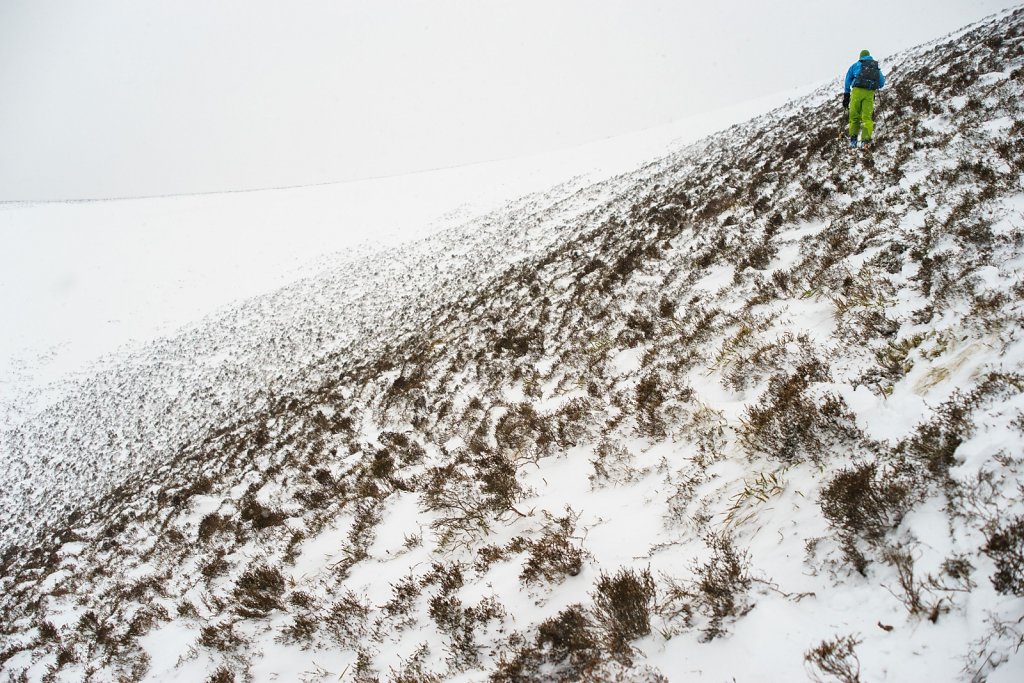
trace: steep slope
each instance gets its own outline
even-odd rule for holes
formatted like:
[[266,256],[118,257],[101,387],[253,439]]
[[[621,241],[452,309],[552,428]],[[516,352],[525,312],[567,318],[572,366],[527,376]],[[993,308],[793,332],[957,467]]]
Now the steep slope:
[[38,525],[70,511],[52,506],[55,499],[74,507],[126,481],[153,474],[186,443],[202,440],[242,410],[262,407],[277,395],[297,393],[320,385],[351,347],[366,355],[380,354],[381,339],[397,337],[421,324],[435,287],[449,296],[462,297],[476,286],[476,273],[502,271],[509,263],[558,239],[564,225],[599,202],[592,188],[575,178],[541,196],[529,196],[506,207],[504,211],[469,223],[440,237],[356,260],[342,259],[322,273],[199,322],[178,336],[166,338],[86,378],[63,399],[38,416],[1,433],[5,471],[12,472],[2,512],[4,546],[29,538]]
[[256,300],[116,367],[50,413],[4,436],[23,488],[5,497],[2,667],[11,677],[32,680],[708,680],[1016,680],[1024,670],[1024,503],[1024,343],[1021,323],[1024,262],[1024,11],[1017,10],[885,63],[891,86],[882,94],[878,150],[869,155],[845,149],[836,90],[828,89],[603,185],[567,186],[435,239]]

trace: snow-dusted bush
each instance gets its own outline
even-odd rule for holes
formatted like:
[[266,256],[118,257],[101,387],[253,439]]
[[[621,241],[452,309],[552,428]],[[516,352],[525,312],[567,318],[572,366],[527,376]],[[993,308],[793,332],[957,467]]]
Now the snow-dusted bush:
[[748,407],[743,417],[739,435],[744,444],[752,450],[785,462],[794,462],[805,458],[824,459],[826,449],[834,439],[843,437],[848,440],[858,435],[850,412],[841,397],[829,395],[819,401],[811,391],[811,384],[829,381],[828,367],[816,359],[811,358],[802,363],[791,373],[779,373],[770,380],[767,390],[756,405]]
[[514,506],[523,497],[523,490],[517,478],[515,463],[500,453],[486,451],[475,456],[469,452],[464,452],[455,460],[441,466],[430,468],[425,474],[421,498],[423,509],[438,515],[430,524],[437,531],[440,544],[449,547],[467,544],[486,535],[493,521],[511,513],[518,514]]
[[847,635],[825,640],[815,647],[805,653],[804,659],[811,677],[815,683],[861,683],[860,673],[861,667],[859,659],[854,649],[863,642],[855,636]]
[[651,630],[650,619],[655,596],[655,584],[648,568],[638,572],[629,568],[622,568],[612,576],[602,572],[597,581],[592,595],[594,617],[600,629],[602,646],[617,660],[628,665],[633,659],[631,641],[649,634]]
[[265,617],[269,612],[283,608],[282,598],[285,588],[285,579],[278,568],[264,563],[256,563],[242,574],[235,583],[233,591],[233,596],[236,602],[236,609],[240,615],[250,618],[258,618]]
[[579,604],[573,604],[539,624],[532,642],[521,642],[513,654],[502,656],[490,678],[491,683],[543,683],[548,681],[563,682],[590,680],[585,678],[602,660],[602,646],[599,631],[588,610]]
[[568,508],[565,515],[561,517],[554,517],[545,511],[546,518],[541,537],[535,540],[527,541],[528,555],[519,578],[525,583],[558,582],[568,576],[576,576],[580,573],[585,552],[573,535],[578,521],[578,513]]
[[983,552],[993,559],[996,565],[996,572],[991,578],[994,587],[1000,592],[1024,597],[1024,516],[1017,517],[997,526],[988,536]]
[[823,488],[820,495],[820,503],[823,514],[837,530],[842,541],[844,555],[859,572],[865,573],[868,561],[858,545],[860,540],[876,545],[882,542],[886,535],[900,522],[917,498],[914,479],[906,473],[892,468],[880,468],[876,462],[867,462],[842,469]]

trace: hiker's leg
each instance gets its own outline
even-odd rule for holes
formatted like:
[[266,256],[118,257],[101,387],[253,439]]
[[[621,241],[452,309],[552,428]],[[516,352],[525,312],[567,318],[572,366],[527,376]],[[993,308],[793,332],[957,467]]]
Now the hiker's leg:
[[849,106],[849,128],[848,133],[850,137],[856,137],[860,131],[861,125],[860,103],[856,95],[858,89],[854,88],[851,93],[851,98]]
[[867,141],[871,140],[874,126],[873,121],[874,91],[868,90],[866,95],[863,100],[861,111],[862,124],[863,132],[862,136],[863,140]]

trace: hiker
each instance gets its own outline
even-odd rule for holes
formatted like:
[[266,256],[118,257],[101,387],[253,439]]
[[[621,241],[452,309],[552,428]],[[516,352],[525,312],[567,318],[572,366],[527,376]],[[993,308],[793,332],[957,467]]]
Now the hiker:
[[872,118],[874,107],[875,91],[885,86],[885,78],[878,65],[877,61],[873,59],[868,50],[862,50],[858,61],[851,65],[846,74],[843,104],[849,111],[849,144],[852,149],[857,147],[859,134],[861,147],[871,148],[874,124]]

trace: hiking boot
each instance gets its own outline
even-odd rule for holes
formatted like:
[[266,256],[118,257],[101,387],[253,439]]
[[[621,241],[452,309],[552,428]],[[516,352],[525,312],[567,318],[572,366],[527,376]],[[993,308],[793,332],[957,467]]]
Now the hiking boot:
[[874,145],[872,140],[868,139],[861,141],[861,147],[864,149],[872,149]]
[[850,136],[849,141],[849,147],[852,148],[856,148],[857,146],[857,137],[855,134],[854,136]]

